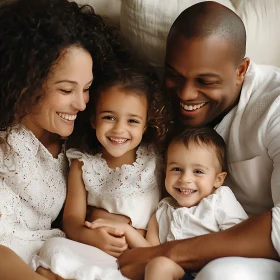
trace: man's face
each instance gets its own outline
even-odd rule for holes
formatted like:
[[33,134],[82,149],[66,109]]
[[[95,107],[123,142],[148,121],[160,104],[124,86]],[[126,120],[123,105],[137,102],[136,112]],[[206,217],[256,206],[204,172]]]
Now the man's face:
[[216,37],[199,38],[190,40],[181,36],[174,35],[172,39],[169,39],[167,46],[166,59],[165,84],[167,92],[171,95],[175,112],[180,121],[186,125],[194,127],[204,125],[214,120],[219,116],[225,114],[234,107],[238,100],[241,85],[240,80],[237,79],[238,75],[238,69],[234,62],[233,53],[228,43],[223,39]]

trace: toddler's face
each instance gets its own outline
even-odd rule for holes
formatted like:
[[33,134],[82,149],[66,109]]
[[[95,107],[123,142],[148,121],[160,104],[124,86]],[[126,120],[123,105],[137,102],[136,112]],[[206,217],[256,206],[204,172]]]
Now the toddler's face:
[[103,158],[108,159],[111,157],[115,158],[124,157],[128,159],[135,158],[135,150],[142,140],[142,136],[145,130],[147,114],[147,102],[146,97],[132,92],[125,92],[117,86],[115,86],[101,93],[98,102],[96,110],[96,117],[93,126],[96,130],[96,137],[103,147]]
[[221,171],[221,168],[214,148],[203,145],[199,145],[195,143],[189,143],[188,149],[182,141],[172,141],[167,150],[166,174],[165,185],[168,192],[178,203],[179,207],[191,207],[197,205],[201,200],[214,192],[216,188],[220,187],[223,183],[226,173]]

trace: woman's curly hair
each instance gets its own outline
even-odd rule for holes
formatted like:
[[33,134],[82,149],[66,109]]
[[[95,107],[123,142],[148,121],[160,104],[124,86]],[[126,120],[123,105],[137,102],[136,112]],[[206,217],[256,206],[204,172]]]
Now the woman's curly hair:
[[43,94],[41,90],[42,86],[64,50],[69,47],[75,45],[83,48],[91,54],[93,59],[93,73],[95,81],[102,81],[104,72],[108,73],[118,65],[130,59],[122,38],[117,28],[106,25],[90,6],[79,7],[76,3],[65,0],[15,0],[1,3],[0,8],[0,119],[0,130],[5,130],[29,112],[32,107],[33,102],[37,102]]
[[156,78],[148,68],[138,64],[136,68],[134,64],[127,68],[118,68],[116,71],[106,78],[105,82],[94,85],[90,98],[90,100],[85,111],[79,113],[75,123],[74,131],[68,138],[67,148],[75,148],[83,152],[95,154],[101,151],[101,144],[97,141],[95,130],[92,128],[90,120],[94,120],[95,116],[96,108],[100,95],[108,89],[116,86],[122,91],[129,93],[131,92],[146,97],[148,106],[147,111],[146,129],[143,135],[142,142],[148,145],[153,143],[158,149],[164,143],[171,117],[169,113],[170,109],[168,103],[163,94]]

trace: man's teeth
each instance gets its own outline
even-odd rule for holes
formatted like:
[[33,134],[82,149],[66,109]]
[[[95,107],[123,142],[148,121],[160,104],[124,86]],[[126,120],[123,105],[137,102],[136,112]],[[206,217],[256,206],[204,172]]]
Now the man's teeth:
[[76,119],[77,115],[72,115],[66,114],[58,113],[59,116],[64,119],[67,120],[71,121]]
[[205,102],[200,104],[194,105],[186,105],[182,103],[180,103],[180,105],[184,110],[191,111],[198,109],[205,105]]
[[109,137],[110,140],[114,142],[120,143],[120,144],[125,142],[129,139],[122,139]]
[[184,194],[188,194],[196,192],[196,190],[189,190],[179,189],[180,192]]

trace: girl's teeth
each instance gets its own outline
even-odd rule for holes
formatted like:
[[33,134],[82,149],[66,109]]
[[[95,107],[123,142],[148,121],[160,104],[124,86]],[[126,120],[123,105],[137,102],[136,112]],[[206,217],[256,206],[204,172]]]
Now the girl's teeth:
[[128,140],[126,139],[121,139],[109,138],[110,140],[121,144],[122,143],[126,142]]
[[76,119],[77,115],[71,115],[59,113],[57,114],[63,119],[71,121]]
[[189,105],[189,106],[182,103],[180,103],[181,106],[184,110],[191,111],[198,109],[205,105],[205,102],[200,104],[194,105]]
[[194,193],[196,191],[194,190],[187,190],[179,189],[181,193],[186,194]]

